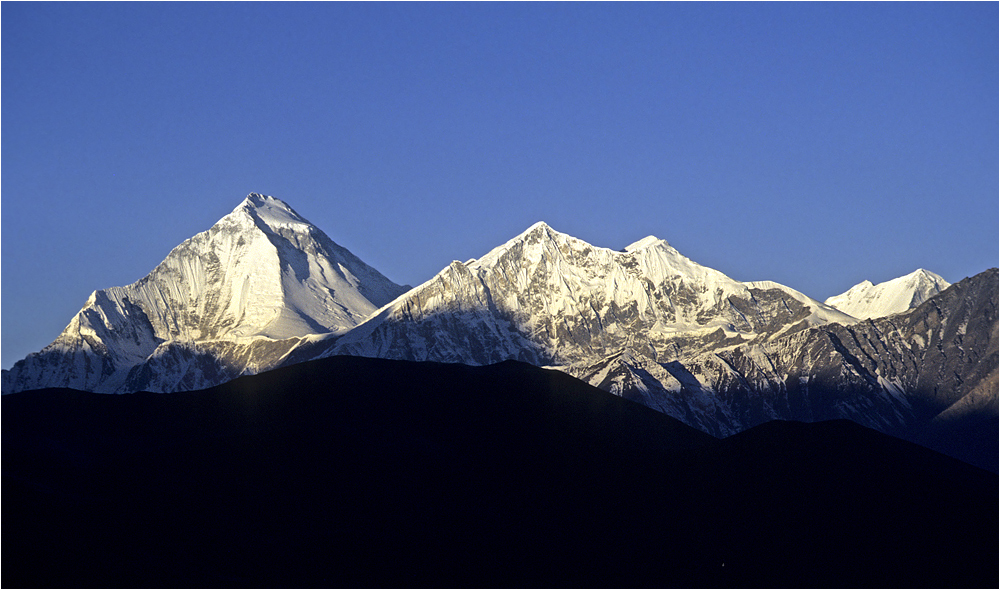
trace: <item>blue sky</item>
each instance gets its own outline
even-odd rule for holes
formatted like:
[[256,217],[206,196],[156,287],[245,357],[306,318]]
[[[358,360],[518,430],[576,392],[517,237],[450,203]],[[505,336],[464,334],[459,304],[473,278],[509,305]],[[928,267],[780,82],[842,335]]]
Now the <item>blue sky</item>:
[[666,239],[686,256],[740,280],[775,280],[821,300],[866,279],[881,282],[925,267],[953,282],[998,265],[998,5],[994,3],[422,4],[268,3],[4,3],[0,7],[2,55],[2,367],[52,342],[95,289],[128,284],[144,276],[177,244],[214,223],[254,190],[281,198],[339,242],[397,283],[419,284],[456,259],[476,258],[539,221],[599,246],[619,248],[650,234]]

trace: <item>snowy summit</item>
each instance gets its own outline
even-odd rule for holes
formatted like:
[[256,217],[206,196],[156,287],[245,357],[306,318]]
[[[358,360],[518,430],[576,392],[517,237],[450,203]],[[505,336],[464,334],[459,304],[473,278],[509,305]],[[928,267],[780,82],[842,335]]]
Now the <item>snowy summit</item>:
[[239,206],[207,230],[181,243],[147,276],[130,285],[94,291],[82,309],[52,344],[16,364],[5,380],[5,392],[52,386],[109,392],[142,388],[164,391],[202,387],[224,377],[217,366],[201,366],[193,359],[210,349],[215,357],[242,356],[240,371],[254,372],[265,369],[293,344],[264,346],[258,342],[300,338],[306,335],[344,331],[364,321],[371,313],[405,291],[336,243],[281,200],[252,192]]
[[918,269],[910,274],[875,285],[866,280],[856,285],[842,294],[828,298],[826,304],[859,319],[868,319],[900,313],[916,307],[932,296],[946,289],[950,284],[937,274],[923,269]]

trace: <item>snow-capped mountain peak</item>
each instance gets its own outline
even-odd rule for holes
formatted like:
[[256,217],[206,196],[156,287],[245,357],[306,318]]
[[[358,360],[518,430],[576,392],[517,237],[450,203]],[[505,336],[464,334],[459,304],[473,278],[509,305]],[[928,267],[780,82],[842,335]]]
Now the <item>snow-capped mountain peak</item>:
[[235,208],[216,223],[210,231],[249,232],[259,231],[271,235],[278,235],[282,233],[291,233],[306,234],[320,231],[286,203],[276,198],[258,193],[251,193]]
[[656,284],[666,279],[698,285],[711,293],[721,289],[726,295],[746,290],[743,285],[720,272],[698,264],[680,253],[665,240],[650,236],[636,242],[622,251],[596,246],[573,236],[558,231],[540,220],[523,232],[470,264],[470,269],[476,271],[515,261],[520,265],[533,268],[544,261],[545,272],[560,275],[583,273],[588,276],[598,273],[593,278],[606,276],[608,269],[625,267],[628,275],[645,275]]
[[313,226],[286,203],[276,198],[256,193],[251,193],[246,198],[233,212],[234,215],[245,214],[261,229],[267,228],[275,231],[281,228],[305,231]]
[[924,269],[918,269],[911,273],[876,285],[867,280],[861,282],[842,294],[827,298],[826,304],[860,319],[867,319],[896,314],[918,306],[926,300],[947,288],[950,284],[937,274]]
[[[345,329],[360,323],[373,311],[403,291],[331,239],[281,200],[253,192],[242,203],[208,230],[198,234],[175,248],[157,268],[130,288],[139,289],[140,295],[131,299],[148,302],[153,322],[167,339],[193,341],[223,337],[257,337],[284,338]],[[177,318],[177,308],[194,310],[195,323],[189,317]]]
[[[253,192],[239,206],[208,229],[177,245],[147,276],[130,285],[95,291],[55,341],[36,355],[29,355],[7,380],[15,390],[49,386],[65,386],[96,391],[120,391],[133,368],[168,356],[169,350],[192,349],[208,346],[249,347],[262,338],[269,341],[300,338],[306,335],[344,331],[364,321],[373,312],[405,291],[336,243],[281,200]],[[246,352],[236,373],[259,370],[282,347],[278,346],[266,354]],[[146,381],[139,386],[162,390],[176,389],[177,383]],[[58,370],[45,369],[45,355],[67,359]],[[190,387],[204,386],[204,382],[192,378]]]
[[624,248],[624,252],[631,252],[635,251],[656,245],[661,245],[669,247],[669,245],[666,240],[660,239],[654,236],[650,235],[629,245]]
[[494,248],[479,259],[480,262],[488,258],[493,259],[514,248],[523,248],[525,244],[535,244],[543,241],[547,241],[563,239],[572,237],[556,231],[543,221],[537,221],[521,233],[510,239],[503,244]]

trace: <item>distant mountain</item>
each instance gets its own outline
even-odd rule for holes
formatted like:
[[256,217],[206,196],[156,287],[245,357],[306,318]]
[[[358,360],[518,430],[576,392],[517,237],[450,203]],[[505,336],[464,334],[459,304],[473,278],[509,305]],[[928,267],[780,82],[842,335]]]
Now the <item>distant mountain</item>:
[[71,387],[90,391],[113,392],[141,390],[170,391],[207,387],[246,373],[269,369],[306,334],[341,332],[362,322],[375,310],[405,291],[336,243],[279,199],[254,193],[212,227],[177,246],[149,275],[130,285],[95,291],[59,337],[43,350],[17,363],[3,378],[4,392],[49,387]]
[[997,476],[955,460],[843,420],[817,423],[771,422],[718,441],[669,417],[601,391],[564,374],[510,361],[486,367],[336,356],[243,378],[206,391],[108,396],[64,389],[18,393],[2,397],[3,587],[991,587],[997,585]]
[[950,286],[942,277],[924,269],[919,269],[907,275],[875,285],[868,281],[860,283],[844,293],[827,299],[824,303],[859,319],[867,319],[881,317],[903,312],[913,308]]

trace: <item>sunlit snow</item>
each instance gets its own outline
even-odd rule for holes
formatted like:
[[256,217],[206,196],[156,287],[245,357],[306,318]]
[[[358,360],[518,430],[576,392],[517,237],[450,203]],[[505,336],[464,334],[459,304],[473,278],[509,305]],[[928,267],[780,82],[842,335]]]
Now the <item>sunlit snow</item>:
[[925,300],[947,288],[950,284],[937,274],[923,269],[919,269],[910,274],[875,285],[866,280],[839,295],[828,298],[825,303],[859,319],[866,319],[886,316],[906,311],[917,306]]

